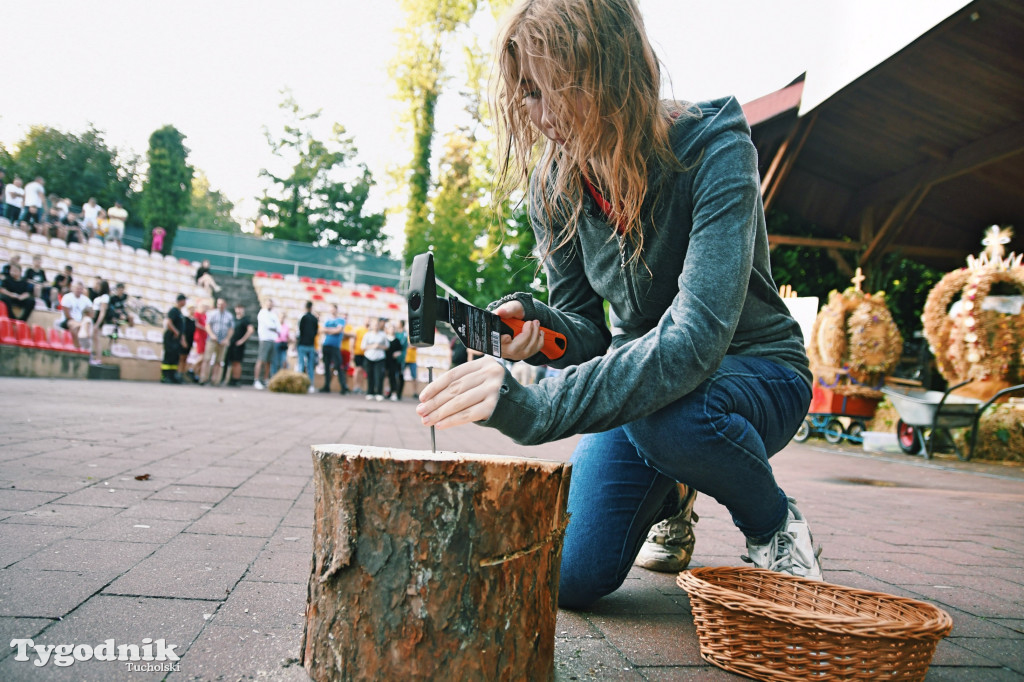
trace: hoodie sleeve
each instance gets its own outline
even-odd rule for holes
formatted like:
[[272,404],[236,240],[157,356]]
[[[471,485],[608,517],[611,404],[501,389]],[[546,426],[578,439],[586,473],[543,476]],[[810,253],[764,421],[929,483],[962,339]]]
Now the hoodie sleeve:
[[[755,235],[763,226],[758,208],[760,199],[755,150],[741,115],[708,122],[691,146],[704,152],[697,166],[680,175],[674,186],[674,192],[689,192],[692,203],[692,225],[665,226],[669,229],[689,229],[689,242],[675,297],[655,326],[644,335],[532,386],[520,386],[507,372],[494,413],[480,424],[496,428],[522,444],[538,444],[585,432],[599,432],[642,418],[688,394],[716,370],[727,352],[743,308],[752,269]],[[571,275],[585,279],[579,271]]]

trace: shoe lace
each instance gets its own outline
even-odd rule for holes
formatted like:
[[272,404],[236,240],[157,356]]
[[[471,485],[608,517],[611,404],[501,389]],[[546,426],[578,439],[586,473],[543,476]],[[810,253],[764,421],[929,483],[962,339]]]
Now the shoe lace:
[[813,567],[814,561],[818,559],[822,551],[822,547],[816,548],[813,553],[813,558],[804,557],[796,548],[796,535],[792,532],[785,530],[776,533],[768,544],[767,557],[773,557],[767,565],[761,567],[755,559],[747,555],[742,555],[741,559],[758,567],[767,569],[772,571],[792,573],[794,566],[807,570]]
[[664,545],[684,545],[693,538],[693,525],[700,520],[696,512],[691,511],[688,516],[681,513],[654,525],[649,531],[647,541]]

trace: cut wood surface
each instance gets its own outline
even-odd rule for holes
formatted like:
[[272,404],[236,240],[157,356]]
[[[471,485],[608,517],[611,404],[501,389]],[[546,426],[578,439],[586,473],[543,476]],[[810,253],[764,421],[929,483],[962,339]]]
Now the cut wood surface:
[[315,680],[410,679],[487,680],[544,680],[552,678],[557,592],[570,469],[569,463],[489,455],[414,451],[350,445],[313,446],[315,497],[313,555],[301,656],[305,668]]

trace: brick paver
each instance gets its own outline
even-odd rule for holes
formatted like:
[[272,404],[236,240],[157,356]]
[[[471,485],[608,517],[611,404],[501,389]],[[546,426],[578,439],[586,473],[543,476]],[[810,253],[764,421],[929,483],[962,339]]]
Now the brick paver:
[[[310,444],[349,443],[429,450],[429,432],[420,426],[411,402],[379,403],[335,395],[278,395],[251,390],[109,382],[3,379],[0,388],[0,576],[0,680],[168,680],[307,679],[297,660],[311,548],[312,500]],[[954,632],[939,645],[928,680],[1012,680],[1024,678],[1024,477],[1019,468],[863,452],[813,441],[791,445],[772,462],[786,491],[797,498],[823,548],[827,581],[922,599],[945,608],[954,619]],[[622,588],[585,613],[560,612],[556,632],[556,680],[737,680],[701,660],[687,595],[675,585],[674,576],[634,569]],[[177,672],[130,672],[123,663],[92,661],[61,667],[16,661],[8,641],[27,636],[41,644],[127,642],[164,638],[182,658]],[[698,498],[696,566],[739,565],[744,543],[722,507],[704,496]],[[534,448],[521,447],[493,431],[468,427],[437,433],[438,449],[566,460],[576,439]]]

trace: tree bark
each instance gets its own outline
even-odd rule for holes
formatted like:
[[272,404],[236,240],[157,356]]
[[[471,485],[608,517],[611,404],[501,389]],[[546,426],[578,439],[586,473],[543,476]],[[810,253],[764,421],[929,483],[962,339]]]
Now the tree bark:
[[301,657],[308,674],[315,680],[413,679],[478,680],[548,680],[553,676],[554,635],[559,575],[570,471],[568,463],[494,456],[397,450],[348,445],[313,446],[315,497],[313,556]]

